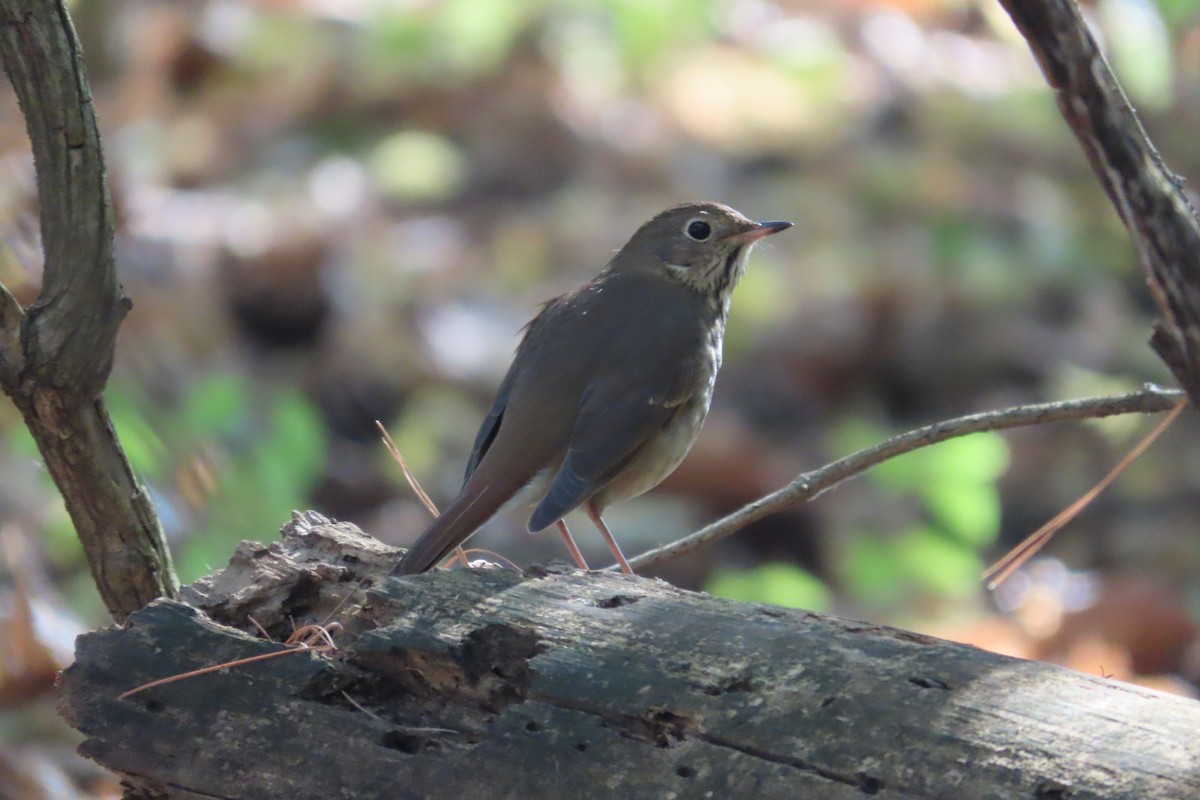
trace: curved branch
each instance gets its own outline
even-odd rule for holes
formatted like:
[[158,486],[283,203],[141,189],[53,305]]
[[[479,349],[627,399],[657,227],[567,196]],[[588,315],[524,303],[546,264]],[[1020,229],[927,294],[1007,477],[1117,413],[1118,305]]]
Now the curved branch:
[[5,0],[0,3],[0,55],[24,113],[35,160],[45,263],[41,294],[28,310],[23,334],[28,366],[37,370],[42,384],[95,396],[103,389],[111,367],[117,330],[130,306],[115,276],[113,256],[113,214],[107,186],[101,142],[79,46],[64,3]]
[[1181,189],[1182,180],[1170,172],[1150,140],[1085,23],[1074,0],[1000,0],[1036,57],[1049,84],[1055,91],[1060,111],[1079,141],[1097,177],[1126,226],[1147,277],[1150,290],[1164,317],[1151,338],[1152,346],[1185,387],[1194,406],[1200,402],[1200,223]]
[[724,538],[751,523],[789,507],[811,501],[830,488],[882,462],[905,453],[968,434],[1062,421],[1097,418],[1130,413],[1156,413],[1169,410],[1184,396],[1183,392],[1148,386],[1141,391],[1118,395],[1022,406],[970,415],[936,423],[904,433],[799,476],[782,488],[755,501],[686,537],[650,551],[630,560],[630,565],[635,569],[651,566]]
[[118,621],[161,595],[174,596],[178,586],[160,524],[145,489],[139,484],[117,440],[100,397],[111,368],[117,330],[130,305],[117,280],[113,260],[113,216],[98,128],[77,38],[63,0],[0,0],[0,58],[23,110],[36,166],[45,264],[42,289],[36,302],[24,311],[7,290],[0,286],[0,385],[18,407],[64,500],[102,597]]

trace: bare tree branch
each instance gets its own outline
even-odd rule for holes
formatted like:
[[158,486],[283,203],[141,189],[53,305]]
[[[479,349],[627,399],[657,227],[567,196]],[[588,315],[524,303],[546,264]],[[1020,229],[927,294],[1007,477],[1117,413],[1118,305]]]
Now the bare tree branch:
[[174,596],[178,585],[159,522],[144,488],[139,484],[115,436],[100,396],[111,369],[117,329],[131,305],[116,279],[113,260],[113,216],[99,134],[79,45],[63,0],[0,0],[0,57],[24,113],[36,165],[45,263],[42,289],[36,302],[24,312],[8,291],[0,286],[0,385],[18,407],[64,499],[102,597],[118,621],[160,595]]
[[1187,390],[1194,406],[1200,401],[1200,223],[1181,189],[1181,180],[1168,170],[1147,135],[1083,19],[1074,0],[1000,0],[1027,41],[1057,99],[1060,111],[1076,136],[1100,182],[1129,231],[1152,294],[1164,315],[1150,342]]
[[686,537],[650,551],[630,560],[631,567],[638,569],[654,565],[724,538],[753,522],[789,507],[811,501],[828,489],[882,462],[908,452],[969,434],[1063,421],[1096,418],[1132,413],[1156,413],[1170,410],[1184,392],[1148,386],[1141,391],[1118,395],[1022,406],[975,414],[939,422],[904,433],[799,476],[782,488],[755,501]]

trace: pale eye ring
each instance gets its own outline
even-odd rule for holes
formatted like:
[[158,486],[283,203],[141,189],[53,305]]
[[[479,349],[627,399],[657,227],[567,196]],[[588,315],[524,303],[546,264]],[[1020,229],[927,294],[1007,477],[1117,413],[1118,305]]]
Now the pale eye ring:
[[694,218],[685,225],[684,232],[687,237],[695,241],[702,242],[707,240],[712,235],[712,229],[710,224],[704,220],[699,218]]

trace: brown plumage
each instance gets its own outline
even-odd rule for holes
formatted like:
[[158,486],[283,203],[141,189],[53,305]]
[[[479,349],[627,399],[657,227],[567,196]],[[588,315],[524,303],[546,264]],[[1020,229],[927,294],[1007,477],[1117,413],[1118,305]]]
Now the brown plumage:
[[526,487],[536,489],[538,502],[527,527],[536,532],[561,521],[563,516],[580,505],[588,509],[624,570],[629,567],[599,517],[606,507],[649,490],[674,470],[693,444],[707,413],[718,368],[729,299],[755,241],[791,226],[784,222],[755,223],[725,205],[706,202],[673,207],[645,223],[596,278],[578,289],[548,302],[529,324],[489,414],[479,430],[460,493],[414,544],[392,573],[415,574],[433,567]]

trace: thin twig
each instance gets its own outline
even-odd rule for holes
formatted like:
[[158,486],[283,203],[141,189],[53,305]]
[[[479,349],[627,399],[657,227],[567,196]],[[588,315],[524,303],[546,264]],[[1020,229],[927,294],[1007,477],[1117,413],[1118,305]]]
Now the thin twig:
[[786,508],[811,501],[828,489],[886,460],[908,452],[968,434],[1062,421],[1096,418],[1132,413],[1156,413],[1169,410],[1184,396],[1184,392],[1147,385],[1143,390],[1126,394],[1021,406],[970,415],[936,423],[899,435],[814,470],[803,473],[782,488],[681,539],[645,553],[629,561],[634,570],[657,564],[722,539],[751,523]]

